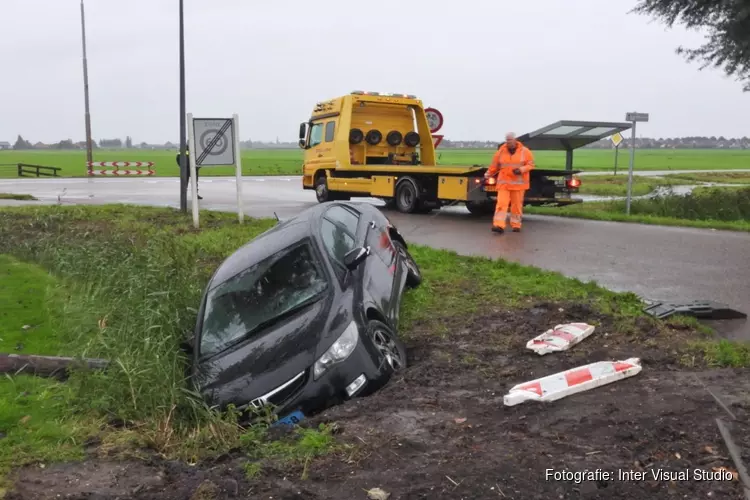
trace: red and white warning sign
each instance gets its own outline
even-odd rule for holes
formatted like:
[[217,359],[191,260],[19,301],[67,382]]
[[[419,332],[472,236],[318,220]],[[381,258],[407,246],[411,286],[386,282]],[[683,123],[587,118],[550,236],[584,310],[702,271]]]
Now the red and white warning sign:
[[570,323],[568,324],[561,324],[532,339],[528,342],[526,347],[541,355],[553,352],[563,351],[580,342],[589,336],[594,332],[595,327],[585,323]]
[[641,372],[642,368],[639,358],[630,358],[623,361],[601,361],[516,385],[504,397],[504,404],[509,407],[528,401],[548,402],[557,400],[569,395],[585,391],[636,375]]
[[441,112],[434,108],[426,108],[425,113],[430,131],[433,135],[443,127],[444,122],[443,116]]

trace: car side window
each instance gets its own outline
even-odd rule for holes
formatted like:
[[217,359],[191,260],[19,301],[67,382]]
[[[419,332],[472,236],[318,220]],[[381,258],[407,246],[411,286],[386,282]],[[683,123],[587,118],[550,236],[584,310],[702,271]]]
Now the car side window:
[[355,243],[354,236],[346,231],[342,226],[324,218],[321,224],[321,230],[323,243],[327,251],[331,258],[341,264],[343,264],[345,255],[350,251],[355,248]]
[[352,236],[356,236],[359,222],[359,215],[351,210],[339,205],[335,205],[326,211],[324,217],[334,222],[342,225]]
[[323,123],[317,123],[313,124],[310,132],[309,147],[313,147],[318,145],[322,142],[323,136]]
[[335,125],[335,121],[330,121],[326,123],[325,130],[325,142],[332,142],[334,139]]

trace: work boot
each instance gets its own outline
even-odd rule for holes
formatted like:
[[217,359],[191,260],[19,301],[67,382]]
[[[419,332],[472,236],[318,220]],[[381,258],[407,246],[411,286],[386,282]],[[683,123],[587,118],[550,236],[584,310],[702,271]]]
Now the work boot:
[[512,232],[519,233],[517,232],[521,232],[521,228],[517,227],[516,227],[512,229]]
[[492,232],[494,232],[500,234],[504,233],[504,229],[502,228],[493,226],[492,228]]

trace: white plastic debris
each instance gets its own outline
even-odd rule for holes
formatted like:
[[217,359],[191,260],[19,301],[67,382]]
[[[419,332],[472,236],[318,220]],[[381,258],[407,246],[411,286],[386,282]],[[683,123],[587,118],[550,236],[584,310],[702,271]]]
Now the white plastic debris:
[[594,326],[584,323],[570,323],[568,324],[561,324],[530,340],[527,344],[527,348],[532,350],[538,354],[543,355],[552,352],[557,352],[566,350],[591,335],[596,330]]
[[639,374],[642,368],[639,358],[630,358],[623,361],[601,361],[516,385],[504,397],[504,405],[513,406],[530,400],[534,401],[545,402],[557,400],[572,394],[582,392]]

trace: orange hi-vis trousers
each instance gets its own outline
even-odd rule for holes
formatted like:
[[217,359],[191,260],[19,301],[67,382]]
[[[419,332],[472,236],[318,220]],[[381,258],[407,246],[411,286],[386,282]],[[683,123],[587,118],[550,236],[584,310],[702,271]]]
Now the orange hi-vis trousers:
[[497,189],[497,200],[493,223],[494,227],[505,229],[508,216],[508,208],[510,205],[510,221],[511,227],[520,229],[522,225],[522,213],[525,190],[517,190]]

